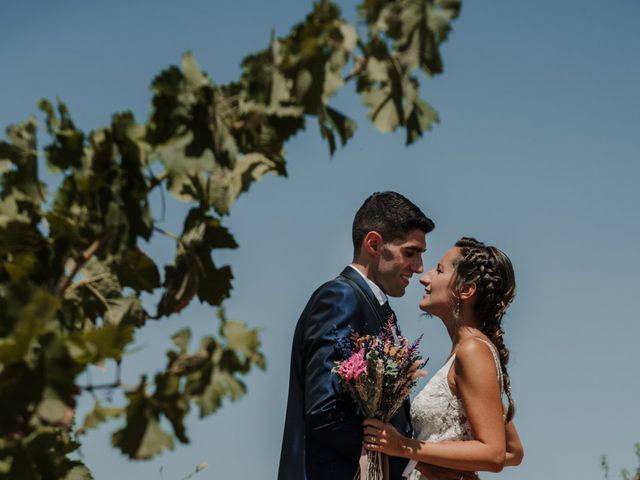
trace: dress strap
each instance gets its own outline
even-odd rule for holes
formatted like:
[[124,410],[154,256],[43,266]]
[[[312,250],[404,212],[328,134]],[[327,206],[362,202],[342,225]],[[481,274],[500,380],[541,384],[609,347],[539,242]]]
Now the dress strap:
[[495,345],[491,342],[484,339],[480,337],[473,337],[479,340],[486,344],[489,348],[494,359],[497,371],[500,388],[501,392],[503,392],[503,381],[502,370],[498,354],[497,353]]

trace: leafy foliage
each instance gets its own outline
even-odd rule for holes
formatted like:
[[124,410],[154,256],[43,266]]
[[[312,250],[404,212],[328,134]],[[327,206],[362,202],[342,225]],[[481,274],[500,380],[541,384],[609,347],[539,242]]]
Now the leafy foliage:
[[[629,470],[625,468],[620,471],[620,478],[623,480],[640,480],[640,443],[636,443],[634,446],[634,452],[638,461],[638,468],[637,466],[634,474]],[[605,475],[605,479],[609,480],[609,474],[610,468],[608,459],[606,455],[601,456],[601,466],[603,470]]]
[[[403,127],[409,145],[439,120],[436,111],[420,97],[417,72],[432,75],[443,72],[439,49],[460,10],[460,0],[364,0],[359,7],[362,28],[347,23],[336,4],[325,0],[315,3],[311,13],[284,37],[273,37],[268,47],[243,59],[239,81],[218,86],[202,71],[191,54],[184,54],[181,67],[170,66],[152,80],[153,99],[148,120],[139,124],[130,112],[114,113],[110,125],[86,133],[77,127],[64,103],[39,102],[46,133],[39,135],[37,118],[7,127],[7,139],[0,144],[0,474],[14,479],[89,479],[92,474],[78,461],[68,458],[79,446],[78,436],[110,419],[120,423],[111,443],[131,459],[146,459],[189,440],[183,421],[193,404],[203,417],[214,413],[226,398],[236,400],[247,392],[242,377],[255,367],[266,368],[257,331],[238,321],[227,319],[222,304],[231,294],[233,275],[230,267],[217,265],[211,253],[218,249],[232,249],[238,246],[222,222],[238,197],[267,174],[287,175],[284,144],[314,119],[332,154],[355,134],[356,123],[329,104],[336,93],[352,80],[376,128],[384,133]],[[219,331],[205,337],[190,351],[191,333],[187,328],[175,333],[165,369],[142,377],[135,386],[123,386],[119,374],[126,365],[125,353],[145,323],[179,313],[196,298],[218,309]],[[165,189],[190,208],[178,235],[159,229],[149,198],[155,188]],[[97,403],[78,428],[74,416],[79,396],[100,389],[123,391],[124,405]],[[106,361],[116,362],[118,375],[111,385],[78,385],[78,375]],[[174,261],[161,267],[144,247],[158,233],[175,240]],[[61,180],[51,198],[37,170],[44,162]],[[159,299],[155,308],[142,301],[143,292]],[[40,156],[36,139],[48,138]]]

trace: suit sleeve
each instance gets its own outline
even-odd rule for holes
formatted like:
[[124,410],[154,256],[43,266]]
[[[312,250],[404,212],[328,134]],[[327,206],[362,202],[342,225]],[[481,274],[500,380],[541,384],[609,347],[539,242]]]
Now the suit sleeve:
[[350,396],[342,391],[336,375],[331,372],[336,360],[340,360],[343,355],[338,346],[337,341],[349,338],[353,330],[363,333],[364,319],[355,294],[349,285],[337,283],[323,289],[311,303],[307,313],[304,331],[305,395],[305,418],[307,434],[342,456],[349,459],[357,458],[361,450],[363,435],[362,418],[356,414],[356,407]]

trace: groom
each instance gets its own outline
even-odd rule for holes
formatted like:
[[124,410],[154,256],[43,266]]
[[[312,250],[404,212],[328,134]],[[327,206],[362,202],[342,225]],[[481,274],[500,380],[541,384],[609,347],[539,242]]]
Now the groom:
[[[341,391],[337,378],[331,371],[335,361],[341,358],[338,342],[348,339],[353,331],[363,334],[377,334],[392,313],[386,298],[403,296],[412,274],[423,272],[422,254],[426,249],[426,234],[433,230],[434,224],[420,209],[402,195],[394,192],[382,192],[371,195],[360,208],[354,218],[352,233],[354,248],[354,260],[337,278],[326,283],[315,291],[301,315],[296,327],[293,340],[288,401],[278,480],[352,480],[357,470],[363,439],[362,417],[358,414],[350,397]],[[404,435],[412,436],[408,400],[390,422]],[[390,480],[400,480],[406,461],[398,458],[389,458]]]

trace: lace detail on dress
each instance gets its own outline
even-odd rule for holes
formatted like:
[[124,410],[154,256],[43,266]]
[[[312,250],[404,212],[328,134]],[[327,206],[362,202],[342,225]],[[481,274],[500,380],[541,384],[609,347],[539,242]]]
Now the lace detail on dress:
[[[433,376],[411,403],[411,414],[412,424],[415,433],[414,438],[431,442],[436,442],[450,440],[470,440],[474,438],[472,429],[462,400],[453,395],[448,383],[448,373],[455,358],[455,352],[440,369]],[[483,339],[478,338],[489,346],[495,361],[499,380],[502,389],[502,377],[500,365],[494,346]],[[413,470],[417,462],[411,461],[405,471],[412,470],[409,480],[426,480],[417,470]]]

